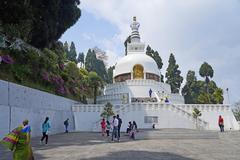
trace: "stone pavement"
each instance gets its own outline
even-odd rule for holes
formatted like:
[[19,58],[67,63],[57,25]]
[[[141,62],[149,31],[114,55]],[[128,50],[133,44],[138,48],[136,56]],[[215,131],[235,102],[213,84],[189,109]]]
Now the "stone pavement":
[[[142,130],[137,135],[137,140],[129,140],[129,138],[122,133],[121,142],[111,142],[109,138],[103,137],[98,133],[78,132],[74,133],[53,135],[49,137],[49,145],[39,145],[39,137],[32,139],[32,144],[36,160],[131,160],[182,160],[240,160],[240,131],[234,131],[222,133],[212,131],[200,131],[181,129],[163,129],[161,130]],[[0,160],[11,160],[11,156],[10,152],[4,150],[0,147]]]

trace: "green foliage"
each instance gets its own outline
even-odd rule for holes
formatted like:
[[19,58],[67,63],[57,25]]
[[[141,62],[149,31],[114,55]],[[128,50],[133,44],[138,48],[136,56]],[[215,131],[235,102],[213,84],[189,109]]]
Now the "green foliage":
[[235,117],[237,121],[240,121],[240,101],[238,101],[238,102],[234,104],[233,112]]
[[200,91],[200,87],[197,87],[201,84],[198,84],[197,79],[195,75],[195,72],[190,70],[191,71],[188,71],[186,79],[186,83],[182,90],[182,94],[184,97],[186,105],[187,104],[192,104],[196,103],[196,100],[198,96],[198,94]]
[[154,59],[157,64],[159,70],[160,69],[161,69],[163,65],[162,60],[158,52],[159,51],[155,51],[148,45],[146,49],[146,54]]
[[183,82],[183,77],[179,74],[181,74],[181,72],[178,68],[180,67],[176,64],[176,61],[174,56],[171,52],[169,59],[169,63],[167,69],[166,75],[165,76],[167,80],[166,83],[168,83],[171,87],[171,92],[174,93],[179,93],[179,90],[181,86],[182,80]]
[[96,55],[94,50],[89,49],[86,56],[85,67],[87,71],[92,72],[90,71],[96,72],[106,83],[108,80],[108,76],[105,65],[103,61],[96,58]]
[[214,73],[213,69],[212,68],[208,63],[204,62],[201,66],[199,70],[199,73],[201,77],[205,77],[206,89],[207,94],[209,91],[208,84],[210,80],[209,81],[209,77],[212,78]]
[[131,36],[129,35],[124,42],[125,50],[125,55],[127,55],[127,44],[130,43],[131,43]]
[[31,73],[31,69],[24,65],[20,65],[14,64],[12,67],[12,71],[15,79],[20,83],[22,83]]
[[202,114],[201,111],[196,108],[194,108],[193,111],[192,115],[194,116],[192,117],[196,119],[196,129],[198,129],[198,116],[199,118]]
[[108,102],[105,106],[103,112],[101,113],[101,117],[108,119],[110,119],[108,118],[112,116],[115,115],[113,111],[113,107],[111,103]]
[[99,89],[103,87],[103,82],[101,78],[101,76],[100,78],[96,72],[89,72],[89,76],[88,74],[89,80],[89,85],[92,89],[93,90],[94,104],[96,104],[96,100],[98,93]]
[[115,68],[115,66],[110,66],[107,71],[108,76],[108,80],[107,83],[113,83],[113,71]]
[[77,55],[75,45],[72,41],[71,43],[69,52],[67,52],[67,59],[71,61],[76,63],[77,61],[76,56],[77,58]]
[[84,64],[85,60],[84,62],[84,57],[85,57],[83,52],[78,54],[77,62],[83,64]]
[[192,113],[194,118],[196,119],[202,115],[201,111],[196,108],[193,109],[193,113]]
[[224,97],[223,96],[223,90],[220,88],[216,88],[213,94],[213,100],[214,104],[223,104]]
[[205,104],[222,104],[224,99],[223,98],[223,93],[222,89],[218,88],[215,82],[214,81],[210,81],[208,84],[209,88],[209,93],[206,93],[205,90],[205,82],[203,81],[197,81],[197,79],[194,71],[188,71],[186,81],[186,83],[182,90],[182,94],[184,97],[186,105],[187,104],[198,104],[196,103]]
[[16,36],[28,42],[34,46],[38,48],[51,47],[53,43],[57,41],[66,30],[74,24],[75,24],[81,15],[81,11],[78,6],[81,2],[78,0],[56,0],[52,1],[40,0],[26,0],[22,1],[10,0],[0,1],[0,13],[1,17],[0,20],[3,25],[3,31],[11,36]]

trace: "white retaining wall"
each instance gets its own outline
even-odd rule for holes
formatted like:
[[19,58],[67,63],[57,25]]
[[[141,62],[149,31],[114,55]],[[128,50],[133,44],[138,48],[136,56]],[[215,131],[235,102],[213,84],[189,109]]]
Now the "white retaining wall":
[[41,135],[41,125],[47,115],[50,119],[51,127],[50,134],[64,132],[64,128],[63,121],[67,118],[69,118],[70,126],[70,130],[74,130],[74,119],[73,114],[71,110],[71,105],[78,102],[59,96],[58,96],[41,91],[27,87],[19,85],[5,81],[0,80],[0,139],[11,130],[20,125],[24,119],[28,119],[32,128],[32,136],[37,136]]
[[[218,116],[222,115],[224,119],[225,130],[230,130],[230,128],[234,130],[239,130],[239,126],[231,110],[230,106],[226,105],[200,105],[188,105],[184,104],[180,105],[165,104],[153,103],[135,103],[131,104],[124,104],[114,105],[116,114],[119,114],[123,121],[122,131],[125,131],[127,127],[129,121],[135,120],[137,123],[139,128],[151,128],[153,123],[144,123],[144,116],[158,116],[158,123],[155,123],[156,128],[181,128],[196,129],[196,121],[192,115],[193,108],[197,108],[202,111],[202,116],[198,120],[198,128],[208,130],[219,130],[218,123]],[[100,131],[100,114],[102,113],[104,106],[102,105],[73,105],[73,114],[74,112],[76,131]]]

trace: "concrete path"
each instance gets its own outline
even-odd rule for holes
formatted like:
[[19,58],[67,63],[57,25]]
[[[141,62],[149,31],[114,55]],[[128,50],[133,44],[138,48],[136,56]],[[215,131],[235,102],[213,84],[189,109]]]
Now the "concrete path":
[[[48,145],[39,145],[39,138],[32,138],[32,144],[36,160],[136,160],[197,160],[201,159],[208,160],[240,160],[240,131],[235,131],[222,133],[209,131],[200,131],[181,129],[163,129],[154,131],[148,130],[140,131],[137,135],[137,140],[133,141],[123,134],[120,142],[111,142],[111,138],[103,137],[98,133],[88,133],[84,132],[54,135],[50,136]],[[0,160],[11,160],[11,156],[10,152],[6,151],[1,146],[0,151]]]

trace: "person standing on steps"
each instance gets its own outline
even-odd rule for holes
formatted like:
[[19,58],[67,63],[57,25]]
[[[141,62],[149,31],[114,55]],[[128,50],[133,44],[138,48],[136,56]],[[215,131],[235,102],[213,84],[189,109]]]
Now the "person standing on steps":
[[69,118],[67,118],[64,122],[65,129],[65,133],[68,133],[69,120]]
[[152,91],[150,87],[149,94],[150,99],[152,96]]
[[220,115],[218,120],[218,124],[220,128],[220,132],[224,132],[224,121],[221,115]]
[[46,117],[46,118],[43,124],[42,125],[42,133],[43,135],[40,142],[42,145],[42,143],[45,138],[45,144],[49,143],[48,142],[48,135],[50,127],[49,121],[49,117]]
[[120,139],[120,134],[121,130],[122,120],[119,115],[117,115],[118,123],[118,136]]

